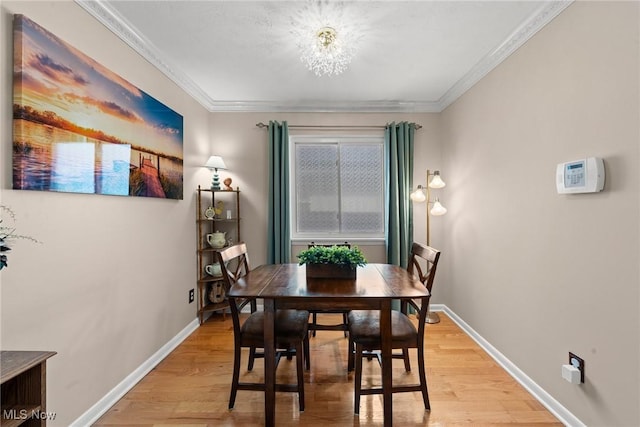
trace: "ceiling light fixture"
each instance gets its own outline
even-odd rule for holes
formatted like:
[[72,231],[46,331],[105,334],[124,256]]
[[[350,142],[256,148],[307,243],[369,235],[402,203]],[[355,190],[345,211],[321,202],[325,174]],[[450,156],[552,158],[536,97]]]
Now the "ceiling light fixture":
[[352,20],[345,19],[345,5],[341,3],[318,2],[309,5],[292,17],[292,28],[291,32],[301,52],[301,61],[318,76],[328,75],[330,76],[342,74],[348,67],[354,56],[362,34],[353,23]]
[[333,27],[326,26],[317,30],[312,40],[307,40],[305,45],[299,46],[302,51],[301,59],[306,66],[318,76],[327,75],[338,75],[345,71],[353,58],[353,49],[346,46],[344,41]]

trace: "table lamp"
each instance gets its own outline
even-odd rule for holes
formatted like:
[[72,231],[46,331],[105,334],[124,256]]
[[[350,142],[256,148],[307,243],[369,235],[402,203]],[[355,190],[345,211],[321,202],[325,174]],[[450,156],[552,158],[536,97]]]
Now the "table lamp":
[[218,173],[219,169],[223,170],[227,169],[225,164],[223,160],[220,156],[210,156],[205,165],[204,166],[214,171],[212,179],[211,189],[216,190],[221,190],[220,183],[220,179]]

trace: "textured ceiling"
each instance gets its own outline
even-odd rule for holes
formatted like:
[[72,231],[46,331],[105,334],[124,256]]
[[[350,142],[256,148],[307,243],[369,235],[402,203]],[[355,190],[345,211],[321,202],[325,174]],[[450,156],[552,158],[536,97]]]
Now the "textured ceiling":
[[[564,9],[571,2],[527,1],[362,1],[353,2],[259,1],[183,1],[161,0],[133,1],[76,1],[86,9],[211,111],[441,111]],[[338,76],[317,76],[301,62],[295,32],[302,25],[308,25],[309,15],[320,11],[330,21],[348,26],[359,35],[357,52],[348,69]]]

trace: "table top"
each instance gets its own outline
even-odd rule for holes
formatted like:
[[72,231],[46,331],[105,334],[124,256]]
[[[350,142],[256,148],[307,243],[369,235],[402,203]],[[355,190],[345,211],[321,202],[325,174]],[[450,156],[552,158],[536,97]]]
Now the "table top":
[[51,351],[0,351],[0,365],[1,375],[0,382],[4,383],[10,379],[43,362],[58,353]]
[[306,279],[306,266],[296,264],[274,264],[272,265],[262,265],[252,270],[244,277],[234,284],[227,294],[232,297],[245,297],[301,299],[326,299],[330,298],[353,299],[371,298],[376,299],[421,298],[429,296],[429,292],[419,280],[408,273],[406,269],[399,266],[387,264],[367,264],[362,267],[357,267],[356,280],[338,279]]

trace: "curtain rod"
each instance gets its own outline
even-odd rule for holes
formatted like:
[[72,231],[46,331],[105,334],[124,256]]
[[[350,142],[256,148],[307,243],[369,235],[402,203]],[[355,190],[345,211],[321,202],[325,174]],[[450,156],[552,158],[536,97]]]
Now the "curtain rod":
[[[383,129],[387,126],[379,125],[290,125],[287,127],[294,129]],[[268,128],[268,125],[260,122],[255,125],[260,128]],[[415,125],[416,130],[422,128],[422,126],[418,124]]]

